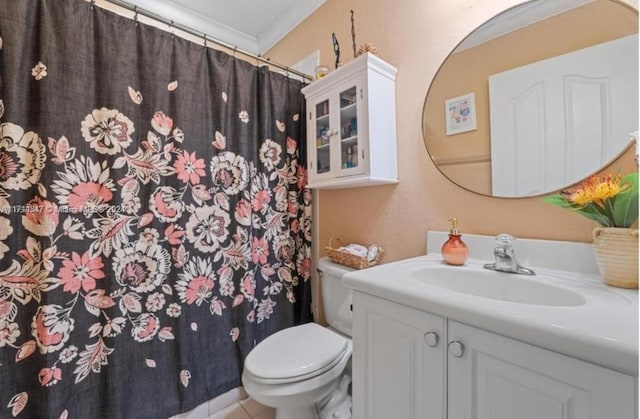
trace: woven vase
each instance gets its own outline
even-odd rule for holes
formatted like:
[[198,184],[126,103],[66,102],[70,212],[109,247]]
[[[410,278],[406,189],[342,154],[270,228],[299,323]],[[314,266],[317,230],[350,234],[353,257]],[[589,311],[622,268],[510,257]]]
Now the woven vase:
[[606,285],[617,287],[624,288],[638,288],[638,230],[629,228],[610,228],[596,227],[593,232],[593,245],[596,262]]

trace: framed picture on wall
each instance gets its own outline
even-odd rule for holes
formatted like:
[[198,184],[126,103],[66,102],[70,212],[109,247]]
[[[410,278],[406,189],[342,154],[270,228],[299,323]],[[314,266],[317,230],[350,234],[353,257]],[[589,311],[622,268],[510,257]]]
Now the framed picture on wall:
[[449,99],[445,101],[446,129],[446,134],[451,135],[474,130],[477,130],[476,121],[475,94],[473,93],[469,93],[464,95]]

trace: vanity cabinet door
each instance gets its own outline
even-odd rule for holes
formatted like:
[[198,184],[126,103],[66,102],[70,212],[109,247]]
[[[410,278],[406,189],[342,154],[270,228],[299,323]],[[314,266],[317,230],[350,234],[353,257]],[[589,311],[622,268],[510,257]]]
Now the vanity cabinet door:
[[445,322],[443,318],[412,309],[378,298],[358,292],[354,292],[353,359],[353,419],[445,419],[446,398],[444,391],[446,387],[445,376],[446,351]]
[[449,320],[448,328],[448,419],[598,419],[605,418],[630,419],[635,418],[635,381],[633,377],[567,356]]

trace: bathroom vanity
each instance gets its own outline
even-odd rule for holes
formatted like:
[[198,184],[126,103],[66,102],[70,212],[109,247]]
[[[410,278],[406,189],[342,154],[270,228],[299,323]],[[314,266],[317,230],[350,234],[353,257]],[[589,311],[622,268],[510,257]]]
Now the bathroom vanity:
[[472,257],[462,268],[441,263],[439,247],[446,238],[445,233],[430,233],[428,255],[350,273],[343,277],[344,284],[354,289],[353,366],[353,415],[358,419],[395,418],[507,419],[522,418],[568,419],[602,418],[637,419],[638,335],[638,295],[636,291],[605,287],[592,264],[591,246],[587,244],[518,239],[515,246],[523,264],[536,270],[535,277],[483,270],[483,264],[491,261],[492,237],[465,235]]

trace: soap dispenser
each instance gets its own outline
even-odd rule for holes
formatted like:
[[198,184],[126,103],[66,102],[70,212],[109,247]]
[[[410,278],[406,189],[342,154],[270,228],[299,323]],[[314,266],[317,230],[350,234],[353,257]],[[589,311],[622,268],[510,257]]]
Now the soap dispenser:
[[451,223],[449,238],[443,245],[441,249],[441,253],[444,261],[450,265],[463,265],[466,261],[468,257],[468,249],[465,243],[462,241],[460,232],[457,225],[457,218],[448,219]]

